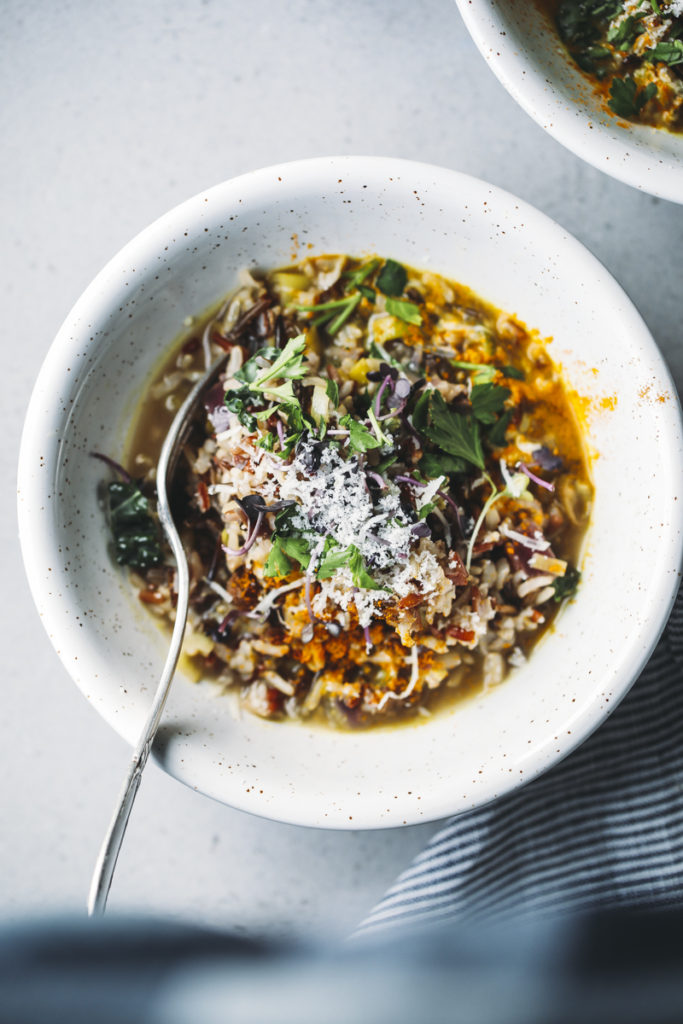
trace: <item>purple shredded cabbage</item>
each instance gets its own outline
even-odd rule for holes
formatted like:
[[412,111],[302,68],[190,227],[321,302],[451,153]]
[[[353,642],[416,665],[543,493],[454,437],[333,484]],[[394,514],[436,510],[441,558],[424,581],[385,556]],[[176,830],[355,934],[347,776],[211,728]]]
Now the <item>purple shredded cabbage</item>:
[[562,469],[563,465],[563,461],[561,457],[552,453],[546,446],[542,446],[532,452],[532,457],[535,463],[541,468],[547,471],[553,472]]

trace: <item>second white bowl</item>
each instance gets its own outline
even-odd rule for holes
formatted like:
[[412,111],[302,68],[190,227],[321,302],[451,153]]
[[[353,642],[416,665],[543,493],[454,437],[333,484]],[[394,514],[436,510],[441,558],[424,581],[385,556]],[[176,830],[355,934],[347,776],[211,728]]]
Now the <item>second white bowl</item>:
[[575,154],[605,173],[645,192],[683,204],[683,135],[623,121],[609,110],[584,74],[573,64],[548,16],[529,0],[456,0],[461,14],[474,41],[490,67],[510,94],[541,127]]

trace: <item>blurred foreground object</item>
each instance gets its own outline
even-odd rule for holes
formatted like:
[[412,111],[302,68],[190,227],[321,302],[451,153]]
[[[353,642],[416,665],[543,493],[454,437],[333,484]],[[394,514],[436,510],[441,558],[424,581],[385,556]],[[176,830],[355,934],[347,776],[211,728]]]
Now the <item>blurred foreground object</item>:
[[294,949],[167,923],[137,920],[59,921],[5,929],[0,939],[0,1021],[4,1024],[26,1024],[47,1021],[57,1024],[190,1024],[228,1021],[235,1024],[347,1024],[356,1020],[368,1024],[442,1024],[563,1024],[580,1020],[584,1024],[660,1024],[683,1021],[683,912],[618,912],[570,918],[487,926],[462,923],[394,938],[358,941],[351,945]]

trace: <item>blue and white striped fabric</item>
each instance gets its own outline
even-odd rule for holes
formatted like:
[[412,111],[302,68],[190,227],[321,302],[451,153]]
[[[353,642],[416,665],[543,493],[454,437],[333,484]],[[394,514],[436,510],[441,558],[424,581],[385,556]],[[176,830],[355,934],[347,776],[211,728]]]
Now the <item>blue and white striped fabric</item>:
[[551,772],[493,804],[451,819],[403,874],[356,932],[356,937],[392,928],[468,919],[553,914],[606,906],[683,906],[683,594],[682,590],[668,625],[645,671],[618,709],[587,742]]

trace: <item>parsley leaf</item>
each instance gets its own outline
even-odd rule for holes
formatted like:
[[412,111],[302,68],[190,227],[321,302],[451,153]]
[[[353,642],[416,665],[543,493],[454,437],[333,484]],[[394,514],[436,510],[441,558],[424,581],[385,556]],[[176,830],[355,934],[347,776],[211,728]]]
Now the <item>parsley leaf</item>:
[[353,418],[349,413],[340,419],[340,426],[349,430],[349,444],[351,449],[358,452],[363,452],[380,447],[381,443],[379,439],[372,433],[361,423]]
[[493,447],[504,447],[506,443],[506,432],[514,413],[514,409],[508,409],[502,414],[498,420],[488,432],[487,437],[489,444]]
[[265,449],[267,451],[273,451],[277,440],[276,435],[271,432],[268,432],[263,435],[257,443],[258,447]]
[[306,337],[302,334],[290,339],[283,350],[273,350],[278,353],[271,366],[264,369],[249,383],[250,390],[273,393],[278,389],[272,389],[268,387],[269,382],[276,379],[291,380],[301,379],[307,373],[307,367],[303,365],[303,359],[306,346]]
[[391,298],[387,298],[386,303],[386,309],[388,313],[407,323],[418,326],[422,325],[422,316],[418,307],[413,303],[406,300]]
[[306,569],[310,561],[310,552],[308,543],[305,537],[301,535],[282,536],[278,535],[277,538],[281,548],[289,558],[297,561],[302,569]]
[[638,115],[644,106],[657,92],[657,84],[652,82],[639,92],[635,79],[631,76],[625,76],[624,79],[614,78],[610,86],[610,98],[608,102],[609,107],[619,116],[626,118],[632,118]]
[[683,40],[679,39],[658,42],[655,47],[646,51],[643,55],[644,58],[652,62],[663,62],[670,66],[674,66],[683,62]]
[[254,401],[254,395],[252,394],[248,385],[245,385],[240,388],[231,390],[225,393],[224,403],[228,410],[236,415],[240,423],[250,431],[255,431],[257,427],[257,421],[255,415],[251,412],[249,408]]
[[459,473],[463,473],[467,472],[467,462],[463,459],[457,457],[447,453],[439,452],[441,453],[425,453],[420,460],[418,464],[419,471],[427,478],[436,478],[445,474]]
[[350,555],[348,564],[351,572],[354,585],[360,589],[370,589],[377,590],[384,589],[371,577],[367,571],[363,557],[358,548],[354,545],[350,545],[349,549]]
[[384,264],[378,275],[376,283],[379,290],[384,294],[388,296],[399,296],[402,294],[407,282],[407,273],[404,267],[392,259],[388,259]]
[[607,42],[611,43],[622,52],[626,52],[631,49],[642,28],[642,18],[637,15],[628,15],[616,25],[612,25],[608,31],[607,36]]
[[367,571],[362,554],[356,546],[352,544],[343,550],[337,546],[332,547],[322,558],[316,574],[318,579],[327,579],[333,576],[336,571],[344,566],[348,566],[351,572],[354,585],[360,589],[384,589],[374,581]]
[[507,388],[488,382],[473,385],[470,397],[475,418],[484,424],[495,424],[497,417],[497,413],[501,412],[505,402],[512,392]]
[[263,369],[260,361],[264,359],[271,362],[279,357],[280,349],[273,347],[267,346],[260,349],[234,373],[234,377],[239,380],[248,383],[252,383]]
[[482,470],[485,466],[480,434],[479,424],[474,418],[450,409],[439,392],[433,389],[424,390],[416,405],[413,417],[413,426],[443,451],[463,459]]
[[284,577],[288,576],[292,571],[292,564],[283,548],[282,543],[283,539],[278,536],[274,535],[272,539],[272,546],[264,566],[263,571],[264,576],[269,577],[279,576]]
[[333,406],[337,407],[339,399],[339,390],[337,382],[328,377],[326,384],[326,393]]
[[348,564],[349,556],[349,548],[342,549],[332,541],[331,548],[323,556],[318,567],[316,575],[318,579],[322,580],[331,578],[338,569]]
[[108,484],[110,523],[114,542],[116,562],[141,570],[162,564],[163,559],[156,524],[152,516],[149,503],[135,483],[115,480]]

